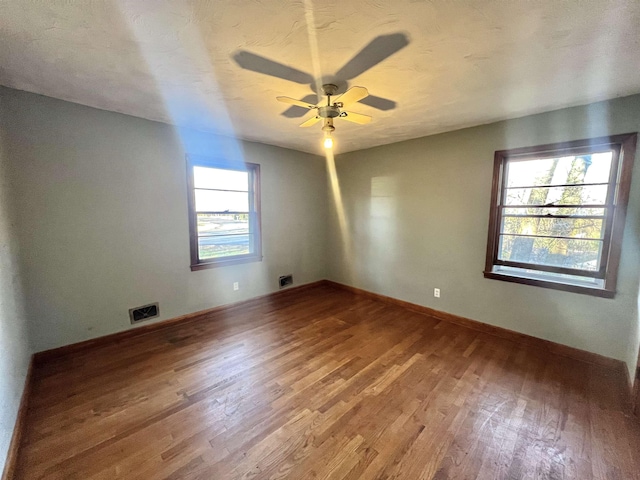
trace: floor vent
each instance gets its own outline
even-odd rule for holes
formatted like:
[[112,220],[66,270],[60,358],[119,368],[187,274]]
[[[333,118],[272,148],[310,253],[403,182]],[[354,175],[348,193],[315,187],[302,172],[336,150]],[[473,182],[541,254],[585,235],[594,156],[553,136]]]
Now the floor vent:
[[132,324],[141,322],[150,319],[154,318],[159,316],[159,307],[158,302],[130,309],[129,312],[130,320]]
[[293,278],[292,274],[288,274],[290,275],[280,276],[279,279],[279,286],[281,289],[285,287],[293,284]]

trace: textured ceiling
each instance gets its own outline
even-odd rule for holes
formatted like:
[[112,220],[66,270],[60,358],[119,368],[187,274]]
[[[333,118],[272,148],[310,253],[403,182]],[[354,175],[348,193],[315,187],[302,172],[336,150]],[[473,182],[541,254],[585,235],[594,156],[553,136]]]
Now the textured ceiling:
[[[307,79],[328,77],[349,69],[348,86],[362,85],[378,98],[368,104],[357,103],[349,110],[373,116],[371,124],[359,125],[336,119],[337,152],[346,152],[493,121],[640,92],[640,2],[635,0],[599,1],[564,0],[528,1],[313,0],[155,1],[62,1],[0,0],[0,84],[113,111],[315,153],[320,153],[321,123],[305,130],[297,126],[304,119],[284,116],[299,113],[274,100],[279,94],[301,99],[313,93]],[[269,59],[307,73],[294,75],[290,71],[280,78],[242,68],[233,58],[240,53],[250,59]],[[408,39],[408,44],[362,73],[350,59],[369,61],[384,58],[385,42],[377,41],[358,58],[357,53],[378,37]],[[260,68],[277,75],[274,62]]]

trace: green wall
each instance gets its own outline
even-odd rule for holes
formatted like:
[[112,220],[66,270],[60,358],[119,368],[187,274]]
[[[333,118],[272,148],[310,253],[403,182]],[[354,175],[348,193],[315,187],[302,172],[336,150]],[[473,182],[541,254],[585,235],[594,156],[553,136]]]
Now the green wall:
[[[4,111],[11,120],[3,125],[12,179],[15,188],[14,203],[17,237],[20,244],[29,327],[36,352],[131,328],[127,309],[159,301],[161,320],[278,291],[278,276],[292,273],[297,285],[326,278],[325,229],[327,218],[324,161],[319,157],[300,152],[192,131],[180,131],[168,125],[9,89],[0,89]],[[190,272],[185,152],[261,164],[263,261]],[[233,291],[233,282],[239,282],[240,291]]]
[[3,107],[2,98],[0,98],[0,477],[3,470],[26,378],[31,351],[28,333],[23,286],[24,279],[20,266],[19,255],[20,249],[16,227],[16,212],[12,207],[15,197],[19,194],[13,186],[8,171],[10,160],[2,127],[11,122],[11,117],[7,115]]
[[[494,151],[640,130],[640,95],[585,106],[561,110],[447,133],[341,155],[337,159],[337,169],[344,206],[336,206],[332,196],[330,279],[378,293],[626,361],[631,370],[638,353],[639,217],[640,201],[640,161],[636,161],[618,281],[618,292],[615,299],[606,299],[483,278],[489,213]],[[341,227],[337,211],[343,207],[346,226]],[[441,299],[433,298],[433,287],[441,288]]]

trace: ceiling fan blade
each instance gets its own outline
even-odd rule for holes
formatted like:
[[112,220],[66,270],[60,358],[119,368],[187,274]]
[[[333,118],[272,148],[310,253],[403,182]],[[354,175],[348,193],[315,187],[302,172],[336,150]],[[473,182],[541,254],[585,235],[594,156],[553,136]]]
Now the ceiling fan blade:
[[368,96],[368,92],[366,88],[357,86],[351,88],[346,92],[335,100],[337,102],[341,102],[345,106],[359,101],[363,99]]
[[301,124],[300,123],[300,127],[309,127],[315,124],[321,120],[321,118],[319,115],[315,115],[307,120]]
[[359,124],[366,124],[371,123],[372,117],[367,115],[351,112],[341,111],[340,117],[348,121]]
[[409,38],[403,33],[397,33],[393,34],[379,36],[375,38],[349,61],[335,74],[336,78],[348,80],[356,77],[381,62],[409,44]]
[[[281,115],[288,118],[297,118],[303,116],[309,112],[308,108],[304,108],[294,105],[283,111]],[[304,97],[301,101],[310,105],[317,101],[317,95],[311,94]]]
[[313,104],[309,103],[288,97],[283,96],[279,96],[275,98],[280,102],[289,104],[308,109],[314,109],[317,107]]
[[364,104],[382,111],[386,111],[391,110],[395,108],[397,104],[393,101],[385,98],[374,96],[376,95],[370,95],[365,98],[360,100],[360,103]]
[[258,55],[244,50],[239,50],[232,57],[241,68],[301,84],[310,84],[314,81],[312,76],[304,72]]

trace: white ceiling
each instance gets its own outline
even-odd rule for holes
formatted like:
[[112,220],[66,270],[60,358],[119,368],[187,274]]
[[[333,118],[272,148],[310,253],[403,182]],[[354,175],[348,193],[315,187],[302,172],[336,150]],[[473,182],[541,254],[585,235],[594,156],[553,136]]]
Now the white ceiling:
[[362,85],[373,95],[395,101],[397,108],[384,111],[359,103],[349,110],[373,116],[373,122],[363,126],[336,119],[337,152],[345,152],[508,118],[640,92],[640,3],[636,0],[599,1],[563,0],[528,1],[432,0],[334,0],[64,1],[6,0],[0,2],[0,84],[113,111],[319,154],[322,124],[304,130],[297,125],[304,119],[281,116],[287,107],[274,99],[281,94],[300,99],[312,93],[309,83],[298,83],[241,68],[232,58],[240,49],[304,71],[317,78],[334,74],[377,36],[401,33],[410,41],[407,46],[349,81],[349,86]]

